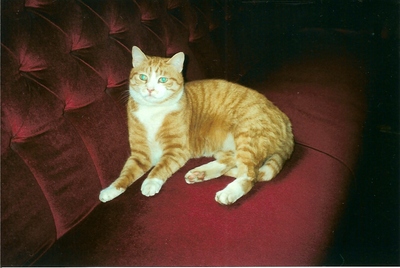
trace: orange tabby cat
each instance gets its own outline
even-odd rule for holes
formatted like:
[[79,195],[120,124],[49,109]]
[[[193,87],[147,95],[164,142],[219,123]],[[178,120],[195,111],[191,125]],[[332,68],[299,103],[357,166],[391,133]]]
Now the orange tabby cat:
[[124,166],[118,179],[100,193],[100,201],[105,202],[110,201],[121,194],[134,182],[154,166],[140,188],[144,196],[152,196],[158,193],[167,179],[190,159],[205,156],[213,156],[216,160],[189,171],[185,176],[186,182],[190,184],[204,181],[227,175],[237,178],[222,190],[216,193],[215,200],[221,204],[227,205],[233,203],[248,192],[257,181],[269,181],[280,171],[284,163],[292,154],[294,143],[290,120],[283,113],[260,93],[240,85],[221,80],[207,80],[184,83],[182,75],[184,56],[182,52],[176,54],[171,58],[164,58],[147,56],[138,48],[134,46],[132,50],[133,68],[130,74],[130,96],[127,107],[131,155]]

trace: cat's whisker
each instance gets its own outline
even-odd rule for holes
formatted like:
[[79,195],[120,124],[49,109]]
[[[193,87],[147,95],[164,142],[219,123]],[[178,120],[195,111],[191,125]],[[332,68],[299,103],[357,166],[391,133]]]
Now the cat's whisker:
[[122,103],[122,104],[126,105],[128,101],[130,96],[129,91],[130,90],[125,90],[121,92],[118,97],[118,102]]

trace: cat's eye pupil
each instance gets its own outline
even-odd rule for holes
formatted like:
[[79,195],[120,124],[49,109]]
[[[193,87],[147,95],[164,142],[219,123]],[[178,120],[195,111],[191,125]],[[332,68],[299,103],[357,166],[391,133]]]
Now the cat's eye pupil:
[[166,83],[168,80],[168,78],[164,77],[160,77],[159,80],[159,82],[164,83]]
[[140,74],[139,77],[142,81],[147,81],[147,76],[143,74]]

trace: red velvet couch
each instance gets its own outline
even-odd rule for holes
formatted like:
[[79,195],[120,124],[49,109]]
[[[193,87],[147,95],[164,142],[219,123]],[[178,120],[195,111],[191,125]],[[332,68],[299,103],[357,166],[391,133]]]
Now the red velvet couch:
[[[1,113],[1,266],[27,265],[78,266],[215,266],[317,265],[323,261],[346,203],[347,189],[353,177],[365,114],[364,81],[361,66],[343,49],[331,54],[305,53],[264,72],[256,64],[257,55],[242,57],[254,51],[244,51],[229,34],[236,31],[229,22],[232,8],[221,1],[73,0],[2,0]],[[167,181],[159,195],[149,198],[139,193],[142,179],[133,185],[121,196],[111,202],[103,204],[98,200],[99,192],[117,177],[129,153],[125,108],[131,59],[130,50],[133,45],[139,46],[146,54],[168,56],[182,50],[186,55],[185,80],[220,77],[246,84],[262,92],[291,118],[296,142],[293,155],[277,178],[270,182],[257,184],[250,193],[231,206],[222,206],[214,201],[215,192],[223,188],[231,179],[227,177],[195,185],[185,184],[184,174],[190,169],[211,159],[193,159]]]

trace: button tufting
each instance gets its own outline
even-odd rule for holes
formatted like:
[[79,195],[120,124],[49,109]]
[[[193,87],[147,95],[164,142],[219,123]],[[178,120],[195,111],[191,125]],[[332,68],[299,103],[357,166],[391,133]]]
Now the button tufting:
[[[45,239],[36,232],[29,233],[31,221],[22,221],[20,216],[9,224],[12,228],[1,238],[14,244],[15,236],[21,241],[21,246],[8,247],[6,266],[24,265],[43,253],[37,251],[60,237],[88,214],[90,210],[98,201],[97,194],[100,184],[104,186],[118,175],[129,154],[128,134],[126,124],[126,102],[129,97],[128,79],[131,66],[131,49],[134,44],[150,55],[169,56],[179,51],[184,51],[188,58],[185,76],[188,80],[202,79],[212,63],[217,50],[202,38],[207,33],[197,21],[204,19],[193,5],[204,1],[177,0],[8,0],[2,2],[2,38],[2,121],[6,126],[1,130],[11,135],[14,148],[9,151],[18,151],[18,162],[5,158],[2,173],[7,175],[3,177],[7,182],[25,181],[30,177],[34,183],[40,183],[40,187],[27,189],[27,194],[23,194],[24,201],[36,209],[23,209],[20,215],[34,220],[38,231],[48,235]],[[7,191],[1,199],[11,203],[20,192],[16,187],[15,192]],[[48,210],[47,218],[39,217],[37,211],[44,208]],[[37,194],[45,196],[42,202],[38,202]],[[212,69],[214,73],[223,68],[219,65]],[[8,151],[9,136],[3,144]],[[69,196],[62,193],[74,193]],[[5,206],[6,210],[14,206]]]

